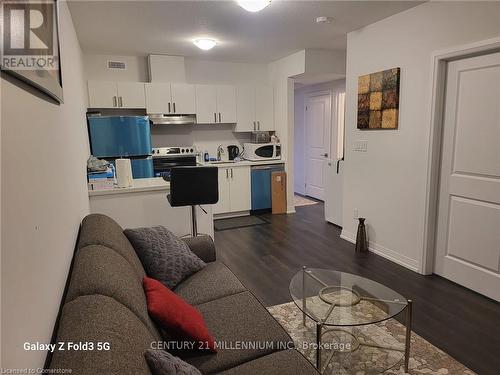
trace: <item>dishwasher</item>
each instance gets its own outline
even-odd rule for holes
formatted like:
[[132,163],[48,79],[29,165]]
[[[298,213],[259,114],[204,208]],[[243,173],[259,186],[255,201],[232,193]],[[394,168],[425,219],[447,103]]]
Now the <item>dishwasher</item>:
[[278,171],[284,171],[284,167],[281,163],[280,165],[260,165],[251,167],[251,207],[252,211],[271,209],[272,205],[271,178],[272,173]]

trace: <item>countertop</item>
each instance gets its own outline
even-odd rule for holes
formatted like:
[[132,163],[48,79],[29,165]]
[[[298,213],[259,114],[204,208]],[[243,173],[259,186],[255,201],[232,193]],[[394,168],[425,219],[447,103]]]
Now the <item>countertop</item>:
[[133,187],[121,188],[116,187],[112,189],[102,190],[89,190],[89,196],[111,195],[115,194],[132,193],[150,191],[168,191],[170,188],[170,184],[160,177],[151,178],[133,179]]
[[[170,183],[165,181],[162,177],[158,177],[151,178],[133,179],[133,187],[121,188],[116,187],[112,189],[100,190],[88,190],[89,197],[95,196],[114,195],[116,194],[133,193],[151,191],[168,191],[170,188]],[[285,164],[284,160],[278,159],[280,160],[273,160],[251,161],[243,160],[235,162],[213,163],[199,163],[199,165],[208,166],[216,166],[220,168],[236,167],[251,166],[268,165]]]
[[230,162],[208,162],[198,163],[199,165],[206,166],[216,166],[220,168],[248,166],[270,165],[277,164],[284,164],[286,160],[278,159],[276,160],[267,160],[253,161],[243,160],[235,162],[234,161]]

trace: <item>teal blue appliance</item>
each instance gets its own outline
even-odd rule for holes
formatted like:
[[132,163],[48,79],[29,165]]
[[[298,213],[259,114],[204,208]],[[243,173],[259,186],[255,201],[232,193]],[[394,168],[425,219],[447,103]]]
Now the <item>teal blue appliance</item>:
[[283,165],[262,165],[251,167],[251,205],[252,211],[271,209],[272,205],[271,181],[272,173],[275,172],[284,170]]
[[152,155],[152,146],[149,120],[147,116],[88,116],[89,136],[92,155],[113,162],[118,158],[130,158],[131,162],[133,178],[147,178],[154,177]]

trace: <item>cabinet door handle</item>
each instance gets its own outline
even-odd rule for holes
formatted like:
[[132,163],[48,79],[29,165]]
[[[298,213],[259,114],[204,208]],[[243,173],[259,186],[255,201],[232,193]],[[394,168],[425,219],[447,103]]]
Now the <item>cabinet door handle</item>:
[[219,123],[221,123],[221,114],[219,111]]
[[117,97],[115,96],[113,96],[113,107],[117,107]]
[[257,121],[258,126],[258,130],[260,130],[260,121]]
[[226,169],[226,177],[228,180],[229,176],[229,169]]
[[176,104],[174,101],[173,106],[173,112],[176,113]]
[[118,97],[119,101],[119,106],[122,107],[123,107],[123,101],[121,96]]
[[171,110],[171,104],[169,101],[168,106],[168,111],[170,114]]
[[256,123],[257,122],[253,121],[254,131],[256,130]]
[[231,167],[231,179],[233,179],[233,170]]
[[214,122],[217,123],[217,115],[218,114],[214,113]]

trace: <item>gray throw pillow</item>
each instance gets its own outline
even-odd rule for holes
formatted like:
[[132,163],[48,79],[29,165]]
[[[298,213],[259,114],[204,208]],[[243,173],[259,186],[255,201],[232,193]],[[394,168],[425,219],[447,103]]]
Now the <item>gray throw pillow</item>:
[[148,276],[161,282],[171,289],[177,285],[181,280],[205,267],[206,263],[199,258],[189,249],[188,245],[163,226],[155,226],[157,227],[130,229],[123,231],[136,251],[143,265]]
[[201,375],[201,372],[196,368],[180,359],[180,358],[174,356],[166,351],[162,350],[158,350],[148,349],[145,353],[145,357],[148,365],[153,375]]

